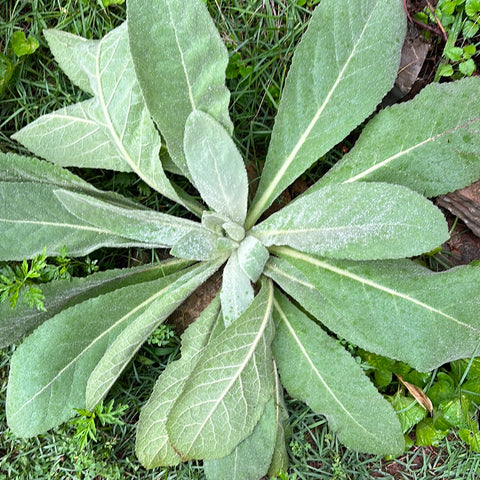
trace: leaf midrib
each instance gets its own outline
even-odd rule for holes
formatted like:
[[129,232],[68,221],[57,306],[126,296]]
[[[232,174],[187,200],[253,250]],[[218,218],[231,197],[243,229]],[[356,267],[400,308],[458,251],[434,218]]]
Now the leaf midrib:
[[253,230],[252,234],[256,237],[272,237],[286,235],[290,235],[314,233],[317,234],[324,232],[331,234],[341,233],[342,232],[351,230],[357,232],[360,230],[369,230],[373,228],[376,229],[380,227],[397,227],[399,226],[422,231],[425,230],[417,224],[411,224],[399,222],[386,222],[384,223],[371,223],[356,225],[352,224],[334,227],[323,227],[301,228],[293,228],[289,230],[269,230],[259,231]]
[[200,435],[205,426],[210,420],[214,413],[225,397],[228,392],[240,376],[254,355],[257,347],[264,334],[269,321],[271,321],[271,311],[273,303],[273,288],[270,281],[267,288],[269,289],[265,312],[261,325],[255,338],[243,362],[239,366],[236,373],[216,401],[204,421],[200,426],[197,433],[194,437],[184,455],[187,456],[190,452],[199,435]]
[[66,365],[43,387],[37,392],[16,411],[10,417],[14,418],[26,407],[53,384],[66,371],[86,353],[91,348],[114,329],[140,310],[147,306],[163,295],[164,291],[170,287],[170,285],[168,285],[158,292],[154,294],[123,316],[84,347],[81,352],[77,355]]
[[325,261],[317,259],[287,247],[273,247],[272,251],[281,256],[285,256],[298,259],[317,267],[322,268],[370,287],[399,298],[412,303],[434,314],[436,314],[476,333],[480,333],[480,329],[474,327],[440,310],[410,296],[397,291],[367,279],[343,269],[331,265]]
[[339,407],[356,425],[370,436],[373,434],[361,424],[357,420],[344,405],[329,386],[315,365],[313,361],[295,332],[287,317],[278,302],[274,299],[274,305],[281,318],[298,347],[300,351],[310,366],[315,375]]
[[366,30],[370,23],[372,17],[378,6],[378,2],[371,12],[357,40],[354,45],[350,54],[338,74],[336,79],[324,100],[322,104],[316,112],[304,133],[303,133],[269,185],[255,204],[247,219],[247,228],[251,228],[260,215],[277,186],[300,150],[307,140],[309,136],[329,102],[335,91],[342,80],[344,74],[356,52],[358,47],[362,40]]

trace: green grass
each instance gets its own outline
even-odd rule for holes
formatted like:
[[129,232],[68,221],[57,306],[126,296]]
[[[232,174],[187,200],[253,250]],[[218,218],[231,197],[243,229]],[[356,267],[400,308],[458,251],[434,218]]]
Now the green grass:
[[[6,426],[4,408],[0,409],[0,479],[131,479],[192,480],[204,478],[201,466],[193,462],[175,468],[146,471],[137,463],[134,452],[135,427],[140,409],[151,393],[155,380],[168,363],[178,356],[178,337],[174,337],[164,346],[145,345],[106,399],[114,399],[116,406],[129,405],[120,425],[98,426],[97,441],[90,441],[85,449],[79,449],[73,424],[65,425],[37,438],[25,440],[15,438]],[[309,14],[308,2],[302,8],[296,0],[208,0],[207,4],[231,55],[227,83],[232,92],[231,111],[235,126],[235,138],[246,159],[251,179],[258,177],[264,158],[280,94],[295,46],[304,30]],[[0,3],[0,50],[16,65],[13,77],[0,98],[0,150],[25,153],[24,149],[9,138],[13,133],[41,115],[86,98],[57,67],[41,33],[44,28],[57,28],[89,38],[99,38],[125,20],[125,5],[118,5],[103,9],[100,0],[7,0]],[[288,401],[290,438],[288,446],[291,459],[288,479],[366,479],[370,478],[423,479],[435,478],[472,480],[480,476],[480,455],[471,452],[453,433],[436,448],[416,448],[392,462],[346,450],[328,431],[325,419],[298,402]],[[83,177],[103,189],[113,189],[154,208],[164,200],[131,174],[92,170],[82,172]],[[102,269],[155,260],[155,252],[132,250],[102,250],[93,254]],[[34,54],[17,59],[10,48],[10,39],[16,29],[38,38],[40,47]],[[0,351],[0,404],[4,405],[9,359],[14,348]],[[325,160],[324,165],[329,165],[340,157],[341,152],[333,151]],[[322,165],[300,180],[307,183],[323,169]]]

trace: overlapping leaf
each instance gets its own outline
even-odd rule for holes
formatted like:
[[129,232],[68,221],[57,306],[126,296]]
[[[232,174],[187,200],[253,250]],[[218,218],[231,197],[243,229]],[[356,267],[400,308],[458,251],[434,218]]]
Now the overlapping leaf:
[[450,361],[475,355],[480,341],[480,268],[471,266],[466,266],[439,273],[435,273],[411,261],[405,260],[385,262],[357,262],[337,261],[310,256],[287,248],[275,248],[275,252],[283,257],[269,263],[266,273],[308,311],[338,335],[369,351],[403,361],[422,371],[430,370]]
[[137,429],[136,444],[136,453],[141,463],[148,468],[175,465],[181,462],[180,457],[170,444],[166,428],[167,418],[173,405],[180,395],[185,385],[204,349],[212,339],[216,337],[224,329],[220,307],[220,300],[217,296],[194,323],[188,327],[182,336],[182,356],[179,360],[169,364],[158,380],[149,401],[142,409]]
[[205,5],[199,1],[179,2],[175,0],[166,0],[146,3],[141,0],[129,0],[128,5],[128,18],[130,45],[138,79],[147,105],[166,142],[169,153],[174,162],[186,176],[190,176],[187,167],[183,147],[183,140],[186,121],[192,111],[201,110],[209,114],[231,132],[232,126],[228,112],[230,94],[225,85],[225,72],[228,61],[227,51],[211,18]]
[[57,255],[61,253],[63,247],[67,245],[69,256],[83,256],[94,250],[104,246],[114,247],[139,246],[149,246],[145,242],[123,238],[109,228],[93,226],[73,215],[65,208],[55,195],[56,186],[33,182],[0,182],[0,203],[3,207],[0,213],[0,260],[21,260],[25,258],[30,258],[43,252],[45,248],[48,256]]
[[224,215],[239,226],[243,226],[247,210],[248,184],[247,174],[241,155],[230,136],[222,125],[209,115],[197,110],[191,113],[186,121],[184,142],[185,154],[188,168],[194,183],[207,205],[219,214]]
[[251,435],[243,440],[234,450],[230,455],[216,460],[206,460],[204,463],[204,469],[207,480],[223,480],[227,478],[234,480],[246,480],[262,478],[267,473],[272,457],[275,444],[275,435],[276,431],[275,424],[275,405],[273,397],[267,403],[264,411],[258,423],[255,427]]
[[256,196],[249,212],[247,223],[249,229],[261,214],[283,190],[315,161],[333,147],[375,110],[376,106],[391,87],[397,74],[399,55],[405,33],[405,16],[401,3],[396,0],[365,0],[360,3],[354,0],[343,1],[323,0],[310,19],[309,26],[296,50],[283,92],[273,131],[266,162]]
[[117,269],[96,273],[84,278],[75,278],[50,282],[42,285],[42,293],[45,298],[44,303],[45,311],[38,311],[23,303],[17,304],[13,310],[7,302],[0,303],[0,349],[14,343],[42,323],[62,310],[92,298],[129,285],[137,285],[163,277],[187,267],[191,262],[179,259],[171,259],[154,265],[146,265],[133,268]]
[[280,293],[276,292],[274,306],[274,317],[277,331],[273,345],[274,352],[283,384],[291,396],[304,401],[315,411],[326,415],[330,426],[337,434],[342,443],[353,449],[376,454],[398,454],[403,452],[404,442],[400,424],[392,407],[378,392],[357,363],[336,340],[332,338]]
[[[141,289],[136,285],[128,286],[85,301],[63,311],[41,325],[19,346],[12,357],[6,402],[8,423],[13,432],[20,436],[32,436],[43,432],[69,419],[74,413],[74,408],[85,408],[85,394],[88,378],[108,348],[123,330],[130,325],[148,309],[156,305],[162,308],[165,302],[163,296],[170,284],[187,274],[181,271],[160,279],[143,283]],[[201,278],[205,270],[204,264],[190,268],[187,272],[196,271]]]
[[337,258],[347,258],[356,260],[369,259],[396,258],[417,255],[435,248],[448,239],[448,234],[445,220],[441,212],[422,196],[402,186],[377,183],[357,182],[359,183],[331,185],[296,200],[255,227],[250,232],[266,246],[277,245],[287,245],[302,251]]
[[262,414],[265,404],[273,395],[274,377],[272,361],[271,342],[274,334],[271,313],[273,298],[273,288],[270,281],[266,281],[260,291],[244,314],[208,344],[186,383],[181,396],[170,411],[167,423],[167,430],[170,442],[183,460],[195,458],[210,459],[221,458],[230,454],[237,445],[252,433]]
[[[129,324],[118,336],[108,348],[89,377],[86,389],[86,408],[91,411],[104,397],[125,367],[144,342],[163,321],[198,287],[217,270],[220,265],[219,261],[203,264],[185,273],[176,280],[172,279],[170,283],[162,289],[160,298],[152,304]],[[140,309],[143,304],[139,304]]]
[[429,197],[437,196],[467,186],[480,177],[480,78],[471,77],[453,83],[435,84],[428,85],[411,101],[387,108],[374,117],[365,128],[352,150],[338,163],[314,186],[313,190],[332,183],[363,181],[387,182],[404,185]]
[[[94,95],[92,99],[64,108],[56,112],[42,116],[15,134],[14,138],[38,155],[58,165],[109,169],[135,172],[141,179],[166,196],[194,208],[187,199],[181,199],[165,175],[159,157],[161,141],[145,105],[137,82],[129,49],[127,27],[126,22],[101,39],[88,41],[67,33],[50,30],[45,34],[66,73],[72,76],[72,80]],[[78,53],[71,55],[72,49],[78,49]]]
[[211,243],[215,243],[214,235],[199,223],[151,210],[138,210],[130,209],[111,204],[91,196],[63,190],[55,190],[55,195],[66,210],[79,219],[95,227],[105,229],[120,236],[158,247],[170,247],[174,245],[183,237],[188,234],[193,234],[199,237],[212,237]]

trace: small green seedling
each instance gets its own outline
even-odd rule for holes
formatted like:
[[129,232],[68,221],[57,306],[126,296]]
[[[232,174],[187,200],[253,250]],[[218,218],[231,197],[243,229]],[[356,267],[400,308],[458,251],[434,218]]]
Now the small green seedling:
[[[459,359],[472,357],[480,341],[480,269],[471,265],[436,274],[410,258],[439,247],[449,236],[444,215],[427,199],[468,185],[480,177],[480,79],[472,77],[450,84],[431,84],[411,101],[384,109],[368,121],[354,147],[311,188],[283,208],[275,201],[283,191],[373,113],[396,78],[407,23],[401,0],[323,0],[313,14],[289,68],[258,188],[251,193],[244,162],[232,138],[233,126],[228,112],[229,94],[224,82],[229,55],[202,0],[127,0],[127,22],[98,40],[88,40],[54,29],[44,33],[58,63],[74,83],[91,96],[86,100],[41,117],[13,137],[42,159],[3,153],[0,164],[0,260],[17,261],[39,255],[46,244],[48,257],[58,255],[65,244],[74,258],[102,247],[164,248],[172,258],[152,265],[101,272],[83,278],[53,282],[43,286],[45,313],[3,308],[0,326],[2,346],[21,341],[11,360],[6,407],[9,427],[19,436],[35,436],[69,419],[76,408],[93,412],[142,345],[182,302],[218,270],[222,275],[221,291],[182,336],[181,359],[171,362],[159,378],[138,422],[136,453],[145,467],[172,466],[191,459],[202,460],[207,479],[254,479],[288,470],[285,430],[288,420],[283,391],[326,416],[338,439],[352,449],[382,455],[400,455],[406,446],[400,417],[343,345],[353,345],[424,372]],[[186,208],[184,218],[153,210],[113,192],[99,191],[66,168],[99,168],[134,173],[152,189]],[[180,188],[179,175],[194,186],[195,190]]]

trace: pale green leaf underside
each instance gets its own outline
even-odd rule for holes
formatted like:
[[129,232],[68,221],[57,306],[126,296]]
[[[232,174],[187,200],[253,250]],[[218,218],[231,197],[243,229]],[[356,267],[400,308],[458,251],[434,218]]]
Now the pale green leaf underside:
[[239,264],[237,251],[235,249],[231,254],[223,271],[222,284],[222,288],[220,294],[224,322],[226,327],[233,323],[248,307],[252,302],[254,298],[254,290],[249,278],[241,268]]
[[296,50],[285,85],[274,127],[265,165],[257,193],[248,215],[247,228],[251,227],[262,213],[285,188],[319,158],[332,148],[374,111],[377,105],[391,87],[396,76],[405,30],[405,16],[401,3],[396,0],[351,0],[339,2],[335,0],[323,0],[312,16],[308,29]]
[[92,411],[95,407],[105,396],[115,381],[144,342],[163,321],[198,287],[219,268],[220,264],[214,262],[202,264],[186,273],[163,289],[160,297],[154,302],[123,330],[108,348],[89,377],[86,389],[86,409]]
[[171,247],[185,235],[193,232],[213,236],[200,223],[150,210],[128,209],[111,204],[90,196],[63,190],[56,190],[54,193],[64,207],[74,216],[98,229],[104,229],[126,238],[159,247]]
[[480,340],[480,268],[471,266],[459,267],[446,272],[435,273],[413,262],[406,260],[383,262],[359,262],[337,261],[317,258],[286,248],[279,248],[274,251],[286,260],[277,259],[268,264],[266,274],[270,276],[308,311],[338,335],[369,351],[406,362],[418,370],[426,371],[460,358],[468,358],[475,354]]
[[331,185],[299,198],[252,229],[251,233],[266,246],[277,245],[287,245],[305,252],[336,258],[347,258],[356,260],[371,259],[399,258],[416,255],[432,250],[448,239],[446,222],[441,212],[421,195],[402,186],[378,183],[357,182],[359,183]]
[[472,77],[451,83],[428,85],[411,101],[387,108],[379,113],[365,128],[353,149],[322,178],[312,189],[316,189],[328,184],[345,182],[364,181],[388,182],[404,185],[428,197],[437,196],[467,186],[480,177],[480,78]]
[[158,126],[166,142],[169,153],[173,161],[188,178],[189,176],[183,149],[183,139],[186,120],[192,111],[201,110],[208,113],[231,132],[232,126],[228,112],[230,94],[225,85],[225,70],[228,63],[227,51],[211,18],[205,5],[200,0],[191,0],[187,2],[179,2],[175,0],[167,0],[146,3],[141,0],[129,0],[128,5],[128,18],[130,45],[139,82],[150,113]]
[[60,67],[72,81],[76,85],[89,94],[94,95],[95,91],[91,84],[91,79],[95,76],[96,70],[96,57],[99,46],[100,40],[88,40],[84,38],[64,31],[47,29],[43,33],[48,43],[49,47]]
[[46,184],[19,182],[0,182],[0,203],[3,207],[0,213],[0,260],[21,260],[42,253],[45,247],[48,256],[57,255],[61,253],[63,247],[67,246],[68,254],[72,256],[83,256],[96,249],[106,246],[110,247],[147,246],[144,242],[119,237],[117,233],[106,228],[99,228],[79,219],[65,209],[54,193],[57,187]]
[[251,434],[261,415],[265,404],[272,395],[274,387],[271,342],[274,334],[271,313],[273,298],[273,288],[269,280],[264,285],[250,306],[243,315],[208,344],[186,383],[181,396],[170,411],[167,423],[167,430],[170,441],[183,460],[192,459],[208,459],[221,458],[230,454],[239,443]]
[[393,455],[402,453],[404,449],[404,441],[399,422],[392,407],[378,392],[351,355],[334,339],[332,338],[280,293],[276,291],[274,305],[274,317],[277,332],[273,344],[274,353],[283,384],[291,396],[306,402],[313,410],[326,416],[330,426],[337,434],[341,442],[350,448],[368,453]]
[[248,185],[247,174],[242,157],[232,139],[224,127],[211,116],[195,109],[187,118],[185,129],[184,146],[187,165],[193,181],[202,198],[213,211],[226,216],[232,221],[243,227],[247,209]]
[[[184,274],[184,270],[154,281],[125,287],[89,300],[62,311],[35,330],[17,349],[12,357],[8,385],[6,405],[8,425],[17,436],[32,436],[42,433],[74,416],[74,408],[85,408],[85,390],[89,376],[110,345],[120,333],[151,305],[161,297],[164,290],[174,281]],[[190,267],[195,270],[200,267]]]
[[127,26],[126,22],[98,41],[94,40],[88,41],[67,33],[50,30],[46,32],[47,39],[55,45],[54,50],[60,57],[67,71],[80,86],[84,86],[88,78],[90,88],[86,90],[94,94],[94,98],[62,109],[56,112],[42,116],[15,134],[14,138],[38,155],[58,165],[109,169],[121,171],[133,171],[145,182],[169,198],[185,204],[164,174],[159,155],[161,141],[143,99],[135,74],[128,43]]
[[272,458],[275,442],[275,405],[273,397],[266,405],[263,413],[258,423],[250,436],[243,440],[234,450],[230,455],[216,460],[206,460],[203,465],[207,480],[242,480],[261,479],[267,472]]
[[84,278],[75,278],[50,282],[41,286],[42,293],[45,297],[44,303],[46,311],[39,311],[30,307],[25,302],[19,302],[13,310],[7,302],[0,303],[0,348],[3,348],[17,341],[46,320],[54,316],[62,310],[92,298],[129,285],[138,284],[160,278],[189,266],[191,261],[177,259],[170,259],[162,263],[132,268],[110,270],[96,273]]
[[160,376],[154,388],[152,395],[147,403],[142,409],[137,429],[136,442],[136,453],[141,463],[147,468],[152,468],[160,466],[170,466],[178,464],[182,461],[169,442],[166,426],[167,417],[174,403],[180,395],[187,379],[191,374],[204,348],[214,338],[223,330],[223,323],[221,318],[220,301],[218,295],[203,312],[197,320],[187,328],[182,337],[181,359],[171,363]]

